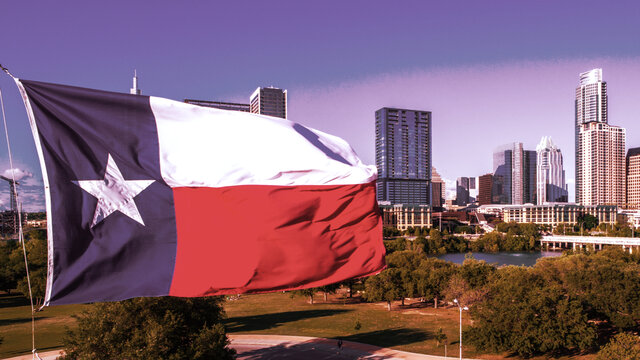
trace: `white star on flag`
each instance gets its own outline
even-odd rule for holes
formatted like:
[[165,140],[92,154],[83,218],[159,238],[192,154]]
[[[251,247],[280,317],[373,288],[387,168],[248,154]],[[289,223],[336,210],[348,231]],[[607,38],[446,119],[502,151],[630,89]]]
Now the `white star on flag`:
[[71,181],[93,196],[98,199],[98,201],[91,227],[93,227],[115,211],[119,211],[130,218],[144,226],[145,225],[134,201],[136,196],[156,180],[125,180],[115,162],[109,153],[104,180],[85,180]]

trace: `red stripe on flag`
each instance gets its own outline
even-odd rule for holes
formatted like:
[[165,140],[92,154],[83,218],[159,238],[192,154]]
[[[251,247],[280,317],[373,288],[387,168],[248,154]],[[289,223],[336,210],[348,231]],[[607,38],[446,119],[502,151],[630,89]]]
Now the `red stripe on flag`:
[[382,226],[375,199],[375,183],[329,186],[265,186],[257,185],[216,188],[174,188],[178,240],[175,269],[169,296],[193,296],[286,290],[307,287],[315,287],[376,273],[383,269],[385,252],[382,240]]

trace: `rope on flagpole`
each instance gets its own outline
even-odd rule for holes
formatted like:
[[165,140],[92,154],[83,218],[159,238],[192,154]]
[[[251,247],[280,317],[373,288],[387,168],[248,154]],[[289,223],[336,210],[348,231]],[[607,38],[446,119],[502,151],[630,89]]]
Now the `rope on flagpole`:
[[[32,344],[32,359],[40,358],[37,353],[35,346],[35,313],[31,283],[24,237],[22,223],[22,215],[20,210],[18,210],[18,237],[19,241],[22,245],[29,294],[31,310]],[[16,185],[15,174],[15,170],[13,166],[12,154],[11,150],[7,123],[5,113],[2,91],[0,88],[0,105],[3,121],[7,145],[13,186],[12,186],[14,194],[16,205],[19,203],[19,199]],[[16,78],[5,67],[0,64],[0,69],[2,70],[15,80]]]

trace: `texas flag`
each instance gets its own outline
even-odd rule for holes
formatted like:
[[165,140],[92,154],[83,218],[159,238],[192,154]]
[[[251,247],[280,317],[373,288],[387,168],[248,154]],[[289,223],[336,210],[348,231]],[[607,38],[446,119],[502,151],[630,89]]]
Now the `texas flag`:
[[376,167],[364,165],[344,140],[284,119],[239,112],[200,107],[161,98],[117,93],[31,81],[17,80],[25,102],[42,167],[48,219],[48,273],[45,304],[61,304],[112,301],[144,296],[177,296],[188,297],[287,290],[319,286],[377,273],[384,268],[381,222],[375,199]]

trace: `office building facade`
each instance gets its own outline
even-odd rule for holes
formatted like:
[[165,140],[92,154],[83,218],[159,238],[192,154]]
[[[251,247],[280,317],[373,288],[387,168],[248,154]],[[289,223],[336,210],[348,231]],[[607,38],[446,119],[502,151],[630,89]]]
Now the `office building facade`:
[[589,122],[582,125],[579,135],[578,151],[577,155],[579,159],[577,177],[581,188],[577,193],[576,202],[583,205],[624,205],[626,195],[626,163],[625,158],[626,136],[626,129],[598,122]]
[[563,157],[561,151],[553,142],[551,138],[544,136],[536,147],[537,161],[537,179],[536,184],[537,204],[541,205],[545,203],[560,202],[568,202],[568,190],[565,178],[565,172],[563,168]]
[[[602,69],[594,69],[580,74],[580,82],[576,88],[575,111],[575,177],[576,185],[575,194],[577,203],[586,204],[604,204],[613,199],[605,199],[604,191],[610,190],[611,178],[605,180],[603,161],[598,160],[611,156],[607,152],[611,146],[611,133],[619,133],[617,129],[610,130],[608,126],[609,123],[607,85],[602,76]],[[593,138],[598,131],[599,141]],[[582,134],[583,131],[591,133],[587,136]]]
[[466,177],[459,177],[456,182],[456,204],[460,206],[464,206],[470,203],[470,178]]
[[537,182],[537,155],[536,151],[524,150],[523,153],[523,203],[536,204],[537,200],[536,188]]
[[383,204],[378,206],[380,207],[384,227],[393,227],[403,231],[408,229],[409,227],[418,228],[430,228],[432,225],[432,211],[430,205],[409,205],[403,204],[385,205]]
[[486,205],[492,203],[492,196],[493,176],[491,173],[480,176],[478,179],[478,195],[477,199],[479,205]]
[[512,168],[513,148],[513,144],[508,144],[499,147],[493,151],[493,161],[492,204],[512,204]]
[[432,188],[431,195],[431,206],[435,208],[443,207],[446,189],[445,183],[442,179],[440,175],[437,171],[435,167],[432,167],[431,190]]
[[599,223],[605,223],[612,224],[616,223],[618,210],[617,206],[595,205],[588,206],[572,204],[555,204],[537,205],[528,204],[524,205],[509,205],[502,208],[503,222],[532,223],[542,225],[549,225],[554,227],[560,224],[576,224],[581,216],[588,214],[597,218]]
[[431,204],[431,153],[431,123],[432,117],[431,112],[385,107],[376,111],[376,165],[378,170],[377,191],[378,201],[388,201],[392,204],[410,204],[427,205]]
[[628,149],[626,160],[626,203],[627,207],[636,209],[640,208],[640,147]]
[[258,87],[253,93],[250,98],[250,112],[254,113],[283,118],[287,119],[287,90],[271,87]]
[[535,151],[523,150],[523,143],[510,143],[499,147],[494,150],[493,157],[493,161],[492,204],[515,204],[534,203],[536,197],[535,193],[536,183],[536,158]]

